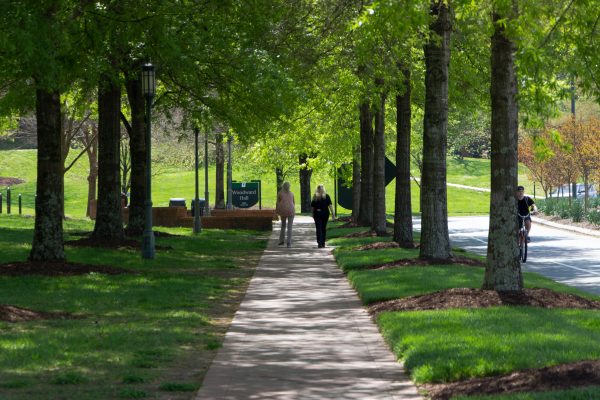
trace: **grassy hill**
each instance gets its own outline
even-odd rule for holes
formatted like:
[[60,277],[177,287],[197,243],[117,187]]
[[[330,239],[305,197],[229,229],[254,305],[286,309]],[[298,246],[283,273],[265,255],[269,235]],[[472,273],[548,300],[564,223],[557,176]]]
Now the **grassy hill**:
[[[0,176],[20,178],[26,182],[13,187],[13,213],[17,212],[17,196],[20,192],[23,196],[23,213],[33,215],[36,174],[36,150],[0,150]],[[187,200],[188,208],[194,195],[194,171],[169,168],[161,166],[153,177],[152,199],[155,206],[167,206],[170,198],[182,197]],[[87,192],[87,160],[82,157],[65,176],[65,214],[71,217],[80,218],[85,216]],[[448,183],[479,187],[490,188],[490,160],[465,158],[460,161],[449,157],[448,162]],[[453,215],[482,213],[487,213],[489,209],[489,194],[449,186],[448,191],[449,214]],[[240,181],[259,179],[263,180],[263,207],[274,207],[276,196],[275,173],[264,176],[255,176],[249,166],[234,165],[233,179]],[[324,185],[333,198],[333,178],[324,173],[314,173],[312,181],[313,190],[319,182]],[[395,180],[386,187],[386,207],[389,213],[393,213],[394,206]],[[209,169],[209,181],[210,203],[214,204],[215,169],[212,165]],[[413,181],[412,190],[412,202],[414,212],[419,212],[419,187]],[[532,184],[525,175],[525,169],[521,167],[519,173],[519,181],[526,186],[529,193],[533,191]],[[296,174],[289,178],[298,203],[299,199],[299,184]],[[200,173],[199,197],[204,198],[204,169]],[[347,213],[350,211],[338,206],[338,213]],[[6,199],[6,187],[0,188]]]

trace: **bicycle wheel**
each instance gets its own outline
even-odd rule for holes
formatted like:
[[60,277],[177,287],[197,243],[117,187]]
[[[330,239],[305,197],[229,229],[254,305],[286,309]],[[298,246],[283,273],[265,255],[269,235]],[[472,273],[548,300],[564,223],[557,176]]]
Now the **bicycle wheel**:
[[520,252],[520,258],[521,262],[525,263],[527,261],[528,249],[528,245],[526,235],[525,233],[521,233],[520,236],[520,242],[519,246]]
[[519,233],[518,239],[519,257],[519,261],[522,261],[523,255],[523,246],[521,236]]

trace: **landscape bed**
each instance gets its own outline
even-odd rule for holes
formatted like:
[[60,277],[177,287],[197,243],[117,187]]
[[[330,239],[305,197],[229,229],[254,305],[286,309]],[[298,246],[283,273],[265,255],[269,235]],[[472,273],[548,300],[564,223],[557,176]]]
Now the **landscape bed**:
[[[373,246],[378,242],[390,242],[391,236],[381,238],[352,234],[366,228],[339,228],[333,223],[329,236],[336,260],[365,305],[369,308],[387,343],[404,365],[413,380],[434,399],[449,399],[461,396],[509,394],[508,399],[585,399],[600,398],[600,373],[589,374],[589,361],[596,370],[600,364],[600,297],[560,284],[534,273],[523,273],[527,290],[523,296],[499,296],[496,292],[476,294],[483,283],[484,258],[455,249],[453,253],[480,262],[437,264],[424,264],[417,260],[419,250]],[[555,381],[552,386],[547,383],[548,376]],[[371,250],[357,250],[368,244]],[[403,261],[394,267],[394,259]]]

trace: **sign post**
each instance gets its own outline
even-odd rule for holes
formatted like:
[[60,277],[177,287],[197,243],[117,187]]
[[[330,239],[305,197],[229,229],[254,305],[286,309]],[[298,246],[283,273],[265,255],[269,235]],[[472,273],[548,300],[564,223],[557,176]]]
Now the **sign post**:
[[[352,168],[352,164],[344,164],[336,170],[336,185],[338,197],[338,203],[343,207],[349,210],[352,210],[353,204],[353,194],[352,185],[348,185],[342,177],[345,176],[344,171]],[[385,161],[385,185],[387,186],[395,177],[395,166],[386,156]]]
[[261,180],[252,180],[249,182],[257,182],[258,184],[258,188],[259,206],[259,210],[262,210],[262,184]]

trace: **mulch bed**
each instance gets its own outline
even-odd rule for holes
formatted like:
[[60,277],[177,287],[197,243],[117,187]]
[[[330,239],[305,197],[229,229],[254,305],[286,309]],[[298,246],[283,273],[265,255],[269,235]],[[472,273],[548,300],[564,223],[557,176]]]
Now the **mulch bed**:
[[[420,387],[426,390],[431,400],[448,400],[457,395],[477,395],[500,394],[535,391],[549,391],[600,384],[600,360],[594,360],[521,371],[501,376],[468,379],[463,381],[440,384],[427,384]],[[463,288],[455,288],[442,291],[372,304],[368,308],[372,315],[387,311],[437,310],[451,308],[476,308],[509,305],[554,308],[600,309],[600,301],[586,299],[572,294],[560,293],[547,289],[525,289],[521,292],[498,292],[490,290]]]
[[172,234],[167,232],[159,231],[153,231],[155,237],[161,237],[159,238],[170,237],[185,237],[184,235]]
[[28,261],[24,262],[16,262],[0,264],[0,276],[16,276],[33,275],[56,276],[65,276],[82,275],[90,273],[100,273],[110,275],[131,274],[135,272],[121,268],[101,265],[93,265],[63,262],[53,263],[33,262]]
[[355,250],[359,251],[374,250],[392,248],[398,248],[399,244],[395,242],[391,241],[392,242],[377,242],[361,246],[354,249]]
[[600,360],[584,361],[537,369],[519,371],[507,375],[481,378],[475,378],[463,381],[443,384],[429,384],[420,386],[427,391],[432,400],[450,400],[453,396],[464,395],[477,395],[500,394],[535,391],[551,391],[585,386],[600,385]]
[[364,269],[374,269],[378,270],[402,267],[418,266],[441,265],[462,265],[478,267],[485,267],[485,263],[479,260],[458,256],[454,256],[450,260],[436,259],[431,259],[409,258],[392,261],[387,263],[368,266]]
[[[96,247],[112,249],[123,249],[138,250],[142,248],[142,244],[140,241],[133,239],[126,239],[109,241],[105,240],[100,240],[89,237],[85,237],[80,239],[74,240],[65,241],[64,244],[69,246],[78,247]],[[173,249],[172,246],[165,246],[155,245],[155,250],[169,250]]]
[[18,178],[6,177],[0,177],[0,186],[10,186],[20,184],[26,182],[23,180]]
[[48,319],[68,319],[81,318],[68,313],[52,312],[41,312],[14,306],[0,304],[0,321],[9,322],[18,322]]
[[[376,237],[377,235],[375,231],[371,230],[367,231],[363,231],[350,233],[342,236],[340,237],[344,238],[350,238],[371,237]],[[388,230],[384,236],[391,236],[391,234]],[[354,226],[352,227],[356,227],[358,226]]]
[[375,237],[376,235],[375,231],[368,230],[370,231],[363,231],[350,233],[341,237],[346,238],[350,238],[369,237]]
[[600,309],[600,301],[587,299],[573,294],[561,293],[542,288],[530,289],[525,289],[521,292],[500,292],[489,290],[466,288],[453,288],[428,294],[374,303],[368,307],[370,314],[376,314],[387,311],[401,311],[434,310],[453,308],[476,308],[508,305],[519,306],[529,306],[547,308],[567,308],[590,309]]
[[[360,227],[362,226],[355,222],[353,222],[350,218],[350,220],[342,225],[339,226],[339,228],[355,228]],[[343,220],[340,218],[338,218],[338,220]]]

